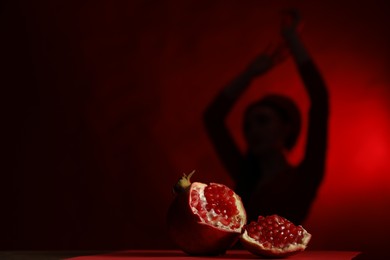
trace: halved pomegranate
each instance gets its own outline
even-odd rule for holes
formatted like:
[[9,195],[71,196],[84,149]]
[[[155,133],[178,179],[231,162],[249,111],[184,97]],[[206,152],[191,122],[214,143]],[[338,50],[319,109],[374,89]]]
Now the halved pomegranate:
[[288,220],[277,215],[272,215],[267,217],[259,216],[257,222],[253,221],[251,223],[244,227],[244,231],[240,239],[241,242],[246,249],[256,255],[268,257],[286,257],[297,253],[304,250],[311,239],[311,235],[301,226],[296,226]]
[[198,182],[191,183],[190,178],[194,172],[186,176],[185,174],[177,183],[174,188],[176,195],[174,200],[168,212],[168,231],[173,241],[185,252],[192,255],[217,255],[222,254],[237,241],[246,222],[246,214],[240,197],[232,190],[225,185],[214,183],[206,184]]

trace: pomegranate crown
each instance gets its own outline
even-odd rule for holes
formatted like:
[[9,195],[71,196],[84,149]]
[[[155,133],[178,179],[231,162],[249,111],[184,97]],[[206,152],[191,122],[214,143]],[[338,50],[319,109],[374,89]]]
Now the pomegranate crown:
[[183,173],[183,175],[174,186],[173,188],[173,192],[176,193],[181,193],[187,191],[191,185],[190,179],[195,172],[195,170],[192,171],[192,172],[187,175],[188,174]]

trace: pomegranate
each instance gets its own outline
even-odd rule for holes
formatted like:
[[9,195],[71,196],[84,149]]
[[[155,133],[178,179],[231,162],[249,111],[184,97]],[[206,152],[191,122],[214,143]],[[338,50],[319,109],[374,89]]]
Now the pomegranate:
[[174,185],[175,198],[168,211],[168,231],[173,241],[186,253],[192,255],[217,255],[222,254],[238,240],[243,227],[246,223],[246,214],[240,197],[232,190],[225,185],[214,183],[206,184],[198,182],[191,183],[190,178],[194,172],[184,176]]
[[277,215],[266,216],[268,217],[259,216],[257,222],[253,221],[244,227],[244,231],[240,239],[241,242],[246,249],[256,255],[267,257],[286,257],[297,253],[304,250],[311,239],[311,235],[301,226],[296,226],[288,220]]

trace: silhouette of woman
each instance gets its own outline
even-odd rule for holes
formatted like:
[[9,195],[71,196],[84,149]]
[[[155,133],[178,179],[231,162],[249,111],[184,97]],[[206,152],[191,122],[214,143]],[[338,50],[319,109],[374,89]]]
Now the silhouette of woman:
[[[236,184],[236,191],[242,198],[245,204],[249,220],[256,220],[258,215],[278,214],[287,218],[297,224],[301,224],[306,218],[324,175],[327,142],[328,106],[328,95],[326,87],[320,74],[300,38],[298,31],[301,24],[299,14],[295,11],[290,11],[284,15],[281,32],[283,39],[283,44],[273,48],[269,48],[257,57],[238,77],[225,87],[207,108],[204,115],[206,129],[221,160]],[[299,110],[295,104],[290,98],[279,95],[269,95],[249,106],[244,115],[244,136],[247,143],[247,152],[243,155],[238,149],[225,124],[225,120],[234,105],[255,77],[262,76],[272,68],[286,58],[288,49],[292,55],[303,83],[310,99],[310,106],[308,118],[308,130],[304,158],[297,166],[293,166],[287,161],[286,153],[293,148],[299,135],[301,126],[301,118]]]

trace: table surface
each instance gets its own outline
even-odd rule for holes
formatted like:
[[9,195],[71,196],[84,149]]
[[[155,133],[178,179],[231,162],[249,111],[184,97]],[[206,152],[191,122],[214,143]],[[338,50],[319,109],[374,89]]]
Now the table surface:
[[[159,260],[174,259],[179,260],[200,259],[204,260],[213,259],[258,259],[258,257],[244,250],[230,250],[224,255],[213,257],[199,257],[187,255],[180,251],[172,250],[129,250],[127,251],[106,252],[86,251],[53,251],[49,252],[37,251],[28,251],[0,252],[0,259],[21,260],[55,260],[59,259],[78,260],[107,260],[111,259],[118,260],[126,260],[130,259],[135,260]],[[296,255],[288,257],[288,259],[299,260],[309,260],[307,259],[323,260],[334,259],[339,260],[352,259],[357,256],[360,252],[350,251],[305,251]]]

